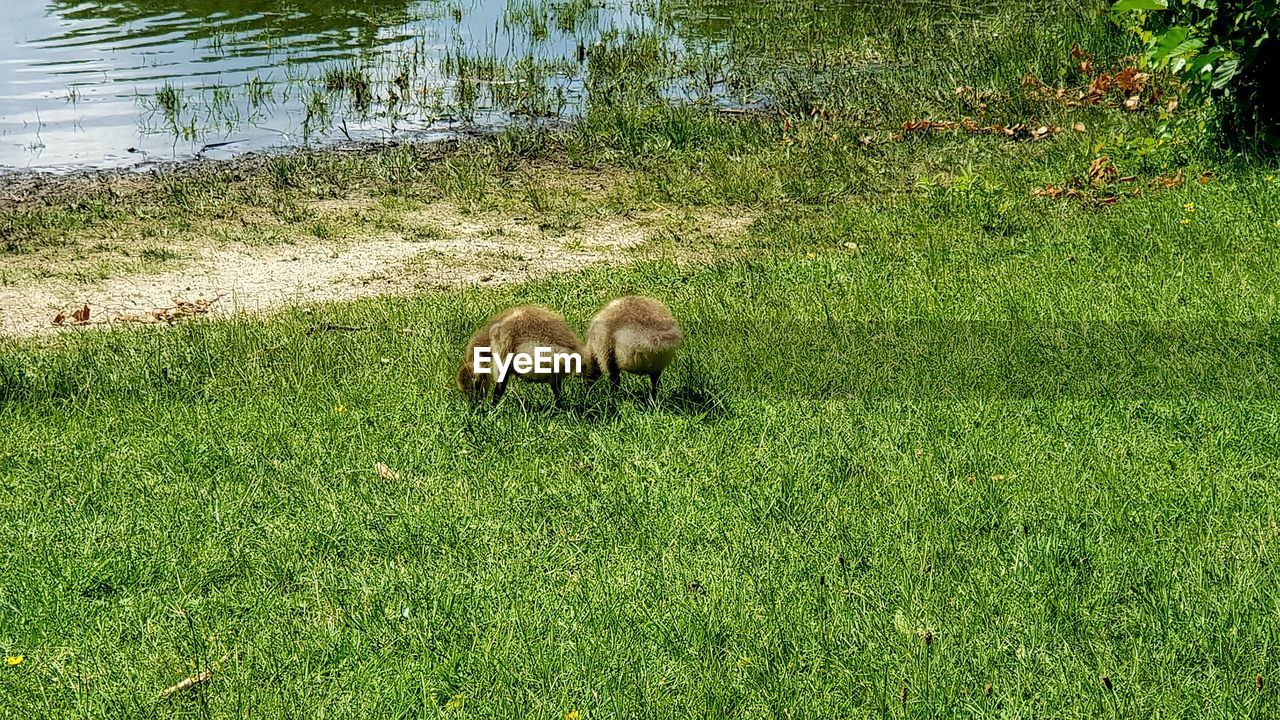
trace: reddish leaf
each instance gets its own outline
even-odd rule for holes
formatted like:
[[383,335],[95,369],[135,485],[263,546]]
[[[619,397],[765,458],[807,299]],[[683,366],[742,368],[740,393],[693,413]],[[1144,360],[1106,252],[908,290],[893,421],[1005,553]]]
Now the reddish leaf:
[[1144,73],[1133,67],[1128,67],[1117,74],[1114,78],[1116,85],[1126,94],[1133,94],[1141,92],[1150,76],[1148,73]]
[[1089,167],[1087,175],[1089,179],[1093,184],[1098,185],[1104,184],[1117,176],[1118,172],[1108,156],[1104,155],[1093,160]]
[[1100,96],[1109,90],[1112,86],[1112,77],[1107,73],[1102,73],[1093,79],[1088,88],[1087,91],[1090,96]]
[[73,317],[77,323],[83,324],[88,322],[90,315],[90,307],[86,304],[81,308],[73,313]]

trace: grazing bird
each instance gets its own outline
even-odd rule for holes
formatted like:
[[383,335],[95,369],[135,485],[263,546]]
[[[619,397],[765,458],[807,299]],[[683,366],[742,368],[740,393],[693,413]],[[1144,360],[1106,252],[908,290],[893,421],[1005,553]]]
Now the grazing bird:
[[593,317],[587,331],[584,375],[591,384],[603,374],[607,374],[614,388],[619,386],[621,372],[650,376],[652,397],[657,398],[662,372],[672,361],[683,340],[681,329],[668,307],[657,299],[643,296],[628,296],[612,300]]
[[513,375],[532,382],[549,383],[557,406],[561,405],[561,387],[566,376],[581,373],[584,353],[581,341],[559,314],[541,306],[527,305],[507,309],[492,317],[470,340],[457,375],[458,386],[471,404],[483,401],[492,386],[494,405],[498,404],[505,392],[507,384]]

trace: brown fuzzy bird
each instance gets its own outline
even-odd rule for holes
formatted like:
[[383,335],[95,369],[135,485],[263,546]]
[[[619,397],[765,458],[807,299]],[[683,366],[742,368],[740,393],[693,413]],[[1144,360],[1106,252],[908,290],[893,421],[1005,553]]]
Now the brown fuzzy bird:
[[[561,389],[564,378],[581,372],[585,354],[580,340],[560,315],[542,306],[527,305],[507,309],[492,317],[470,340],[457,375],[458,386],[473,405],[484,400],[492,386],[494,405],[500,401],[512,376],[518,376],[527,381],[550,384],[557,406],[561,405]],[[535,366],[521,365],[521,356],[534,359]],[[483,352],[478,364],[476,349],[488,347],[488,353]],[[541,368],[536,363],[539,358],[548,360]]]
[[657,299],[643,296],[626,296],[612,301],[599,311],[590,322],[587,332],[584,377],[591,383],[606,373],[615,389],[620,383],[620,372],[650,376],[651,392],[655,399],[658,394],[662,372],[672,361],[683,340],[681,329],[668,307]]

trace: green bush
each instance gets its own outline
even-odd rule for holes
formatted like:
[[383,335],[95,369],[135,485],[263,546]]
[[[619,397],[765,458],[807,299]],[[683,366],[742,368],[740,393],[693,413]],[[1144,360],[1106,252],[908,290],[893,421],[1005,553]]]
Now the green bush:
[[1146,58],[1149,63],[1177,74],[1188,86],[1192,100],[1211,101],[1218,117],[1222,136],[1229,144],[1274,152],[1280,148],[1280,47],[1276,39],[1280,24],[1280,0],[1118,0],[1111,9],[1117,18],[1138,30],[1146,45]]

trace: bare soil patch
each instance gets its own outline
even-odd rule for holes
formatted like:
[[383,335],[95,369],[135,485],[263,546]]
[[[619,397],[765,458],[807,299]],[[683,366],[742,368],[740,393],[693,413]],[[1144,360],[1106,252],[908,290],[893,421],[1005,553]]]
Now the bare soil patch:
[[[177,267],[150,272],[125,272],[96,280],[58,276],[29,278],[18,285],[0,286],[0,334],[36,335],[84,325],[99,326],[168,322],[195,314],[227,315],[239,312],[261,312],[287,305],[349,300],[379,295],[402,295],[469,285],[510,283],[558,272],[570,272],[598,263],[619,262],[674,222],[688,224],[688,214],[673,222],[670,212],[646,211],[619,217],[585,221],[568,230],[548,229],[535,220],[496,212],[464,214],[443,200],[402,215],[395,231],[323,239],[301,235],[268,245],[233,243],[211,237],[202,243],[189,237],[174,240],[172,252],[183,259]],[[726,217],[699,218],[693,223],[709,237],[737,236],[749,222],[744,216]],[[78,323],[72,314],[88,306],[88,322]]]

